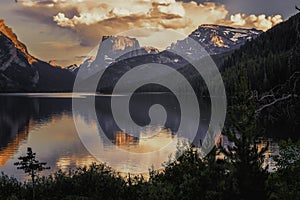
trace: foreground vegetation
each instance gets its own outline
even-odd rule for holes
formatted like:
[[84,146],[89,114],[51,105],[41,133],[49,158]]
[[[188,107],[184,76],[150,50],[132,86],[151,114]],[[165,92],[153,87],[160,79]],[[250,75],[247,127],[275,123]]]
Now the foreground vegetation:
[[[35,194],[37,199],[74,199],[161,199],[260,199],[297,199],[300,195],[300,142],[296,143],[290,141],[281,143],[280,157],[276,158],[278,164],[278,170],[273,173],[269,173],[259,165],[259,160],[252,160],[253,153],[242,155],[242,152],[238,152],[234,157],[231,156],[221,160],[216,159],[215,155],[223,150],[215,149],[204,159],[200,159],[197,152],[191,148],[184,155],[179,158],[177,162],[169,165],[161,172],[151,171],[149,180],[145,180],[142,176],[128,176],[123,178],[109,167],[104,164],[93,164],[87,168],[87,167],[80,168],[66,172],[59,171],[48,177],[38,177],[36,180]],[[0,177],[0,199],[32,199],[32,182],[19,183],[16,179],[2,174]]]

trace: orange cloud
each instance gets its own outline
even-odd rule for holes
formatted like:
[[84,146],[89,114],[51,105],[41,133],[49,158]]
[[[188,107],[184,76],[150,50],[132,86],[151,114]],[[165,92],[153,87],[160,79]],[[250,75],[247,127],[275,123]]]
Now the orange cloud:
[[[52,0],[44,1],[24,0],[22,3],[25,9],[39,8],[34,10],[35,14],[50,18],[57,26],[70,30],[77,35],[82,45],[87,46],[96,46],[102,35],[114,35],[127,30],[139,28],[148,28],[152,27],[175,30],[183,34],[187,35],[195,29],[201,24],[208,23],[228,25],[236,27],[256,28],[264,31],[283,21],[281,15],[267,16],[265,14],[257,15],[247,15],[240,13],[229,16],[229,12],[225,5],[211,2],[206,2],[202,4],[198,4],[192,1],[187,3],[173,0],[125,0],[116,0],[112,1],[100,0]],[[43,11],[47,8],[47,12]]]
[[228,25],[236,26],[240,27],[253,28],[253,27],[265,31],[269,29],[275,25],[282,22],[283,20],[281,16],[280,15],[270,16],[267,17],[266,15],[262,14],[258,16],[253,15],[246,16],[245,14],[237,13],[239,14],[231,15],[230,20],[228,23]]

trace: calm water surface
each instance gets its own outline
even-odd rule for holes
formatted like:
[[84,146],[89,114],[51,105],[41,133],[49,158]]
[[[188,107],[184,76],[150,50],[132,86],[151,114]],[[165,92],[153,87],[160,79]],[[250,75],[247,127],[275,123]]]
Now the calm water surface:
[[[26,154],[27,147],[32,147],[39,160],[46,162],[52,168],[42,174],[47,175],[60,169],[66,170],[80,166],[89,165],[94,162],[106,162],[118,171],[136,173],[144,172],[152,166],[157,169],[162,167],[162,163],[168,161],[167,155],[175,154],[176,150],[176,144],[179,139],[175,133],[178,129],[180,123],[181,117],[180,107],[175,97],[170,94],[136,94],[132,96],[130,103],[130,114],[135,123],[141,126],[145,126],[145,129],[137,135],[131,135],[119,128],[114,120],[110,107],[111,97],[106,95],[73,94],[73,97],[83,101],[87,98],[95,98],[95,107],[87,106],[83,106],[73,114],[72,110],[72,94],[0,94],[0,170],[21,180],[27,179],[25,175],[13,165],[17,160],[18,157]],[[204,137],[207,132],[210,118],[210,105],[204,101],[200,103],[201,116],[198,131],[193,143],[197,145]],[[153,104],[159,104],[163,106],[167,114],[166,120],[164,124],[158,124],[151,126],[146,126],[150,122],[149,109]],[[267,153],[266,164],[271,165],[270,170],[274,165],[274,161],[268,157],[274,152],[278,152],[278,147],[277,143],[271,143],[270,149]],[[96,141],[89,135],[93,132],[98,131],[100,125],[105,135],[99,134]],[[173,144],[162,154],[159,150],[169,144]],[[85,145],[91,146],[94,153],[93,156]],[[266,144],[263,140],[259,146],[262,147]],[[92,113],[96,110],[96,118]],[[122,94],[116,98],[123,98]],[[193,123],[193,119],[189,119],[189,122]],[[76,118],[76,127],[73,119]],[[137,158],[136,154],[143,155]],[[81,139],[86,142],[84,146]],[[80,129],[80,135],[77,133]],[[192,105],[189,109],[193,109]],[[153,154],[150,152],[158,152]]]
[[[149,124],[149,115],[147,115],[150,106],[154,104],[159,104],[163,105],[167,113],[167,119],[165,124],[158,124],[155,126],[146,126],[145,131],[136,136],[132,136],[126,133],[117,126],[113,119],[110,108],[110,96],[102,96],[100,95],[96,97],[96,106],[97,120],[90,114],[94,111],[84,107],[76,112],[73,117],[72,108],[72,94],[1,94],[0,100],[0,170],[19,179],[25,179],[22,171],[17,170],[13,164],[19,156],[25,155],[27,147],[32,147],[34,152],[36,152],[39,160],[47,162],[51,169],[44,173],[48,174],[61,169],[65,170],[79,166],[89,165],[93,162],[99,162],[99,161],[90,154],[81,141],[74,123],[74,117],[76,118],[78,128],[84,131],[83,136],[89,138],[89,133],[101,126],[105,133],[107,141],[99,136],[100,144],[97,144],[98,157],[103,158],[100,162],[107,162],[110,165],[124,172],[129,171],[134,171],[139,172],[149,168],[153,165],[157,168],[161,167],[162,161],[167,161],[166,158],[158,154],[154,156],[144,156],[138,159],[129,156],[125,157],[116,150],[128,151],[134,153],[144,153],[156,151],[170,143],[179,140],[175,134],[180,122],[180,108],[176,99],[172,95],[166,94],[138,94],[133,97],[130,105],[132,118],[138,124],[142,126]],[[197,143],[206,133],[210,116],[208,106],[205,104],[201,106],[201,117],[198,132],[194,142]],[[74,97],[84,100],[86,98],[94,98],[94,96],[83,94],[79,94]],[[175,145],[172,148],[168,149],[169,153],[173,153],[177,150]],[[95,141],[90,141],[91,145]],[[121,94],[118,98],[122,98]]]

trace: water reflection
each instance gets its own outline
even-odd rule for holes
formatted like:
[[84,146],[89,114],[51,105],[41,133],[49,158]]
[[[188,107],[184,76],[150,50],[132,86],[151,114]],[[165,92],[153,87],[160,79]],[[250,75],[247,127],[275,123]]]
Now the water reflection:
[[[0,102],[2,106],[0,108],[0,170],[16,177],[22,179],[23,175],[21,171],[17,171],[15,166],[13,164],[19,156],[23,155],[26,151],[27,146],[31,146],[35,152],[37,152],[39,159],[47,162],[51,167],[53,171],[58,170],[60,168],[67,168],[75,166],[78,164],[86,164],[86,162],[71,162],[63,166],[59,164],[61,159],[69,157],[73,160],[84,160],[97,161],[92,158],[82,145],[76,133],[71,113],[71,98],[65,98],[32,97],[28,96],[0,96]],[[72,159],[76,157],[77,159]]]
[[[0,105],[2,105],[0,108],[0,162],[0,166],[4,166],[7,163],[8,159],[12,158],[17,150],[20,144],[24,142],[28,138],[29,130],[33,127],[35,123],[30,117],[36,109],[36,102],[32,101],[10,98],[12,97],[4,97],[0,99]],[[15,105],[19,105],[22,104],[25,106],[20,107],[19,111],[15,111]]]
[[136,153],[147,153],[157,151],[161,148],[166,146],[170,143],[174,141],[176,137],[174,136],[170,130],[159,127],[154,128],[150,127],[149,127],[147,131],[143,133],[141,133],[140,137],[135,137],[125,133],[126,132],[118,131],[116,134],[116,139],[112,142],[115,144],[120,148],[126,151]]
[[117,131],[116,134],[115,140],[112,142],[116,145],[120,147],[125,146],[137,145],[139,142],[139,138],[137,137],[132,136],[127,134],[126,133],[121,131]]
[[5,146],[1,147],[0,154],[0,167],[5,165],[8,159],[13,158],[14,155],[21,143],[22,144],[27,139],[29,131],[29,127],[32,126],[33,121],[31,119],[30,121],[29,126],[24,128],[24,130],[19,132],[14,139]]
[[[164,153],[174,152],[178,138],[174,133],[178,128],[180,121],[180,109],[176,100],[170,94],[142,95],[137,95],[133,96],[131,115],[137,124],[146,125],[149,121],[148,111],[150,106],[154,104],[160,104],[164,106],[168,114],[165,125],[148,126],[136,136],[129,133],[119,128],[113,119],[110,108],[110,96],[96,96],[96,119],[92,114],[91,106],[83,107],[75,113],[79,127],[75,127],[72,110],[72,94],[30,94],[26,95],[13,94],[11,95],[0,95],[0,171],[3,171],[20,179],[24,179],[23,172],[16,169],[13,164],[19,156],[24,155],[28,146],[32,147],[37,154],[39,160],[47,162],[52,169],[44,172],[44,175],[60,169],[65,170],[79,166],[88,165],[97,161],[84,146],[77,133],[78,128],[84,132],[84,141],[95,148],[97,156],[101,158],[101,162],[106,162],[110,165],[123,171],[138,172],[147,170],[150,166],[160,167],[165,158],[158,150],[171,144],[169,149],[164,149]],[[193,144],[197,144],[203,137],[207,131],[210,117],[208,106],[204,102],[201,106],[201,116],[199,129]],[[270,170],[275,165],[272,159],[270,159],[274,152],[278,152],[278,144],[269,142],[270,146],[265,163],[270,165]],[[99,140],[95,141],[91,135],[95,130],[99,132],[99,124],[102,128],[105,134],[99,135]],[[83,100],[86,98],[95,98],[93,95],[84,94],[79,94],[74,97]],[[223,138],[218,138],[217,142],[221,143],[225,146],[230,145],[229,141]],[[126,154],[126,151],[136,155],[141,154],[139,158]],[[265,146],[266,142],[261,142],[259,149]]]
[[[0,110],[0,171],[3,171],[20,179],[24,178],[23,173],[17,169],[13,164],[19,156],[24,155],[28,146],[32,147],[37,154],[39,160],[45,161],[52,169],[44,172],[44,175],[60,169],[66,170],[78,166],[88,165],[97,161],[86,149],[79,138],[73,119],[71,94],[33,94],[24,95],[14,94],[12,95],[0,95],[0,101],[1,105]],[[110,96],[102,96],[96,97],[96,107],[97,119],[93,118],[89,109],[83,108],[76,113],[76,117],[80,123],[80,127],[84,132],[85,137],[91,145],[95,144],[95,147],[103,162],[109,160],[109,164],[118,168],[124,171],[134,171],[138,172],[143,171],[154,165],[160,167],[164,158],[158,152],[155,157],[144,155],[139,159],[128,156],[124,157],[125,154],[120,154],[118,150],[129,151],[136,154],[154,152],[172,142],[177,141],[178,138],[173,134],[176,130],[180,121],[180,110],[174,98],[168,95],[161,99],[162,95],[143,96],[135,96],[137,106],[133,106],[132,112],[132,116],[136,123],[146,125],[148,121],[147,108],[155,103],[159,103],[166,106],[168,117],[165,125],[160,125],[153,127],[146,127],[144,132],[140,132],[139,136],[134,136],[120,129],[115,123],[113,119],[109,108],[110,100]],[[98,141],[89,140],[89,135],[92,131],[99,128],[98,121],[105,131],[105,137],[100,136]],[[203,133],[208,129],[205,123],[209,119],[209,115],[202,111],[201,125],[199,129],[198,139],[203,137]],[[94,96],[88,95],[79,95],[75,98],[94,98]],[[177,147],[173,145],[170,149],[164,150],[171,153]],[[206,109],[204,105],[203,110]]]

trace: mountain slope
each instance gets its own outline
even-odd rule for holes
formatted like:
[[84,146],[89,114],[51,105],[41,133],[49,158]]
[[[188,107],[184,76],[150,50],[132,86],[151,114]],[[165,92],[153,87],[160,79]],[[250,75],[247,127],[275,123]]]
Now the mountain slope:
[[[254,39],[264,32],[254,29],[250,29],[236,28],[225,26],[210,24],[203,24],[190,34],[189,37],[200,43],[210,55],[214,55],[221,54],[237,49],[247,41]],[[190,49],[190,45],[188,43],[187,39],[182,40],[175,43],[169,48],[173,49],[177,48],[181,49],[185,49],[190,53],[194,54],[197,49]]]
[[[274,27],[265,33],[261,34],[258,38],[250,42],[248,42],[230,56],[228,58],[223,65],[223,69],[224,79],[231,77],[238,77],[239,68],[246,67],[248,71],[248,75],[251,82],[251,88],[261,93],[265,92],[271,89],[276,85],[284,83],[295,72],[300,70],[299,59],[299,34],[299,30],[300,14],[297,14],[289,19],[289,20]],[[228,85],[229,93],[232,89],[232,85]],[[227,83],[230,84],[230,82],[234,83],[236,81],[228,80]]]
[[32,64],[38,70],[39,74],[39,80],[35,91],[42,92],[72,92],[74,82],[75,78],[75,75],[67,69],[65,69],[54,67],[45,62],[41,61],[39,61]]
[[[80,68],[81,70],[79,79],[89,79],[90,77],[97,76],[97,72],[105,70],[110,66],[114,66],[117,63],[121,62],[121,63],[125,60],[129,59],[133,59],[140,56],[154,55],[159,53],[158,49],[151,47],[140,47],[139,41],[135,38],[131,38],[126,36],[103,36],[102,40],[100,44],[96,55],[88,58],[76,69],[69,68],[69,70],[76,74]],[[121,68],[120,73],[124,71]],[[113,70],[117,72],[118,74],[117,70]]]
[[34,90],[38,83],[39,78],[39,74],[37,69],[29,63],[28,57],[19,49],[14,46],[16,46],[11,39],[10,39],[5,35],[0,31],[0,92],[11,91],[29,91]]
[[15,33],[13,33],[12,29],[5,25],[5,23],[3,19],[0,19],[0,32],[7,37],[14,43],[15,47],[21,51],[26,57],[29,63],[32,64],[32,63],[37,61],[37,59],[33,57],[33,56],[28,53],[27,48],[24,44],[19,41]]
[[26,46],[18,40],[17,36],[13,33],[12,29],[5,25],[4,20],[0,20],[0,92],[31,92],[38,91],[42,92],[59,91],[71,91],[73,86],[75,75],[66,69],[62,69],[54,67],[49,64],[39,60],[28,53]]
[[234,88],[236,83],[238,83],[239,75],[242,68],[246,68],[252,91],[256,91],[257,109],[259,120],[268,131],[269,133],[273,132],[273,137],[275,134],[287,136],[288,132],[290,137],[296,137],[300,128],[300,55],[299,51],[300,45],[300,13],[299,13],[288,20],[274,27],[265,33],[261,34],[258,38],[250,42],[248,42],[230,56],[221,67],[223,79],[225,83],[228,96],[234,95]]

